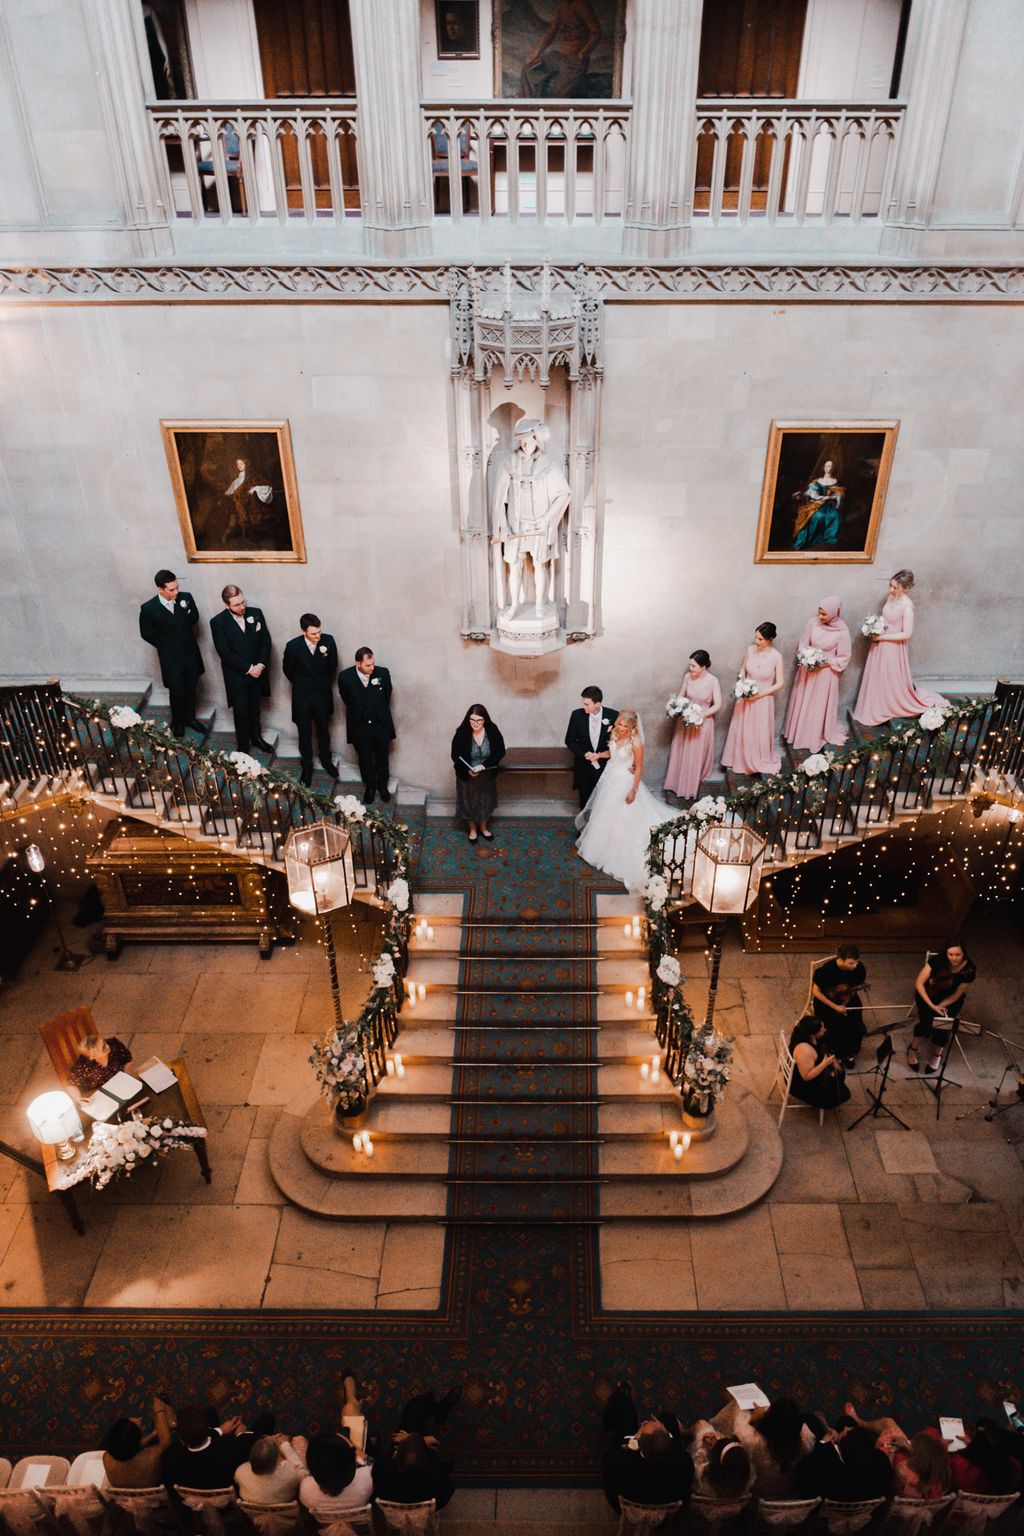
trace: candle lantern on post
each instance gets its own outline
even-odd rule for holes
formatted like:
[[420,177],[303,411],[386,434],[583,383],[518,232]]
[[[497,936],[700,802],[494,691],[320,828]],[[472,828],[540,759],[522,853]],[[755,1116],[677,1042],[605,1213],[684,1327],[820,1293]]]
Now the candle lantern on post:
[[704,1030],[712,1028],[718,983],[725,921],[731,915],[742,915],[756,896],[760,881],[766,841],[744,825],[708,825],[697,839],[692,880],[692,895],[712,916],[712,962]]
[[285,845],[284,856],[290,903],[299,911],[318,919],[327,956],[336,1027],[340,1030],[343,1024],[335,949],[330,917],[333,912],[348,906],[352,901],[355,879],[350,830],[325,821],[291,831]]

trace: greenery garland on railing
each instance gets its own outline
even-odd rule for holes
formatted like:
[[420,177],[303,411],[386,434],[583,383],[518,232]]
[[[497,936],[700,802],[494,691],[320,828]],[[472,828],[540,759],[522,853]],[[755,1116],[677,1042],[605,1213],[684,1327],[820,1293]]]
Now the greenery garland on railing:
[[234,779],[250,794],[255,810],[279,795],[288,795],[323,820],[368,826],[379,839],[385,851],[389,880],[381,906],[384,916],[382,951],[374,967],[374,985],[358,1018],[339,1029],[332,1028],[315,1043],[309,1061],[331,1104],[347,1110],[367,1100],[377,1075],[370,1061],[382,1049],[378,1034],[383,1030],[387,1043],[393,1040],[404,993],[402,979],[406,966],[412,907],[408,878],[410,853],[409,827],[363,805],[355,794],[328,796],[302,784],[292,776],[266,766],[244,753],[222,753],[176,737],[156,721],[148,720],[126,705],[107,705],[103,701],[65,693],[65,702],[113,730],[122,732],[130,744],[186,759],[197,772]]
[[[701,832],[710,823],[724,821],[730,813],[743,813],[753,806],[766,805],[797,787],[803,791],[802,810],[814,814],[826,805],[830,775],[873,760],[880,762],[887,752],[928,743],[927,766],[936,766],[946,729],[981,717],[992,705],[990,697],[927,709],[919,719],[891,725],[868,741],[811,755],[793,771],[764,776],[756,782],[719,797],[705,796],[674,819],[653,828],[646,857],[647,878],[643,890],[657,1035],[666,1052],[666,1072],[685,1098],[698,1096],[713,1107],[715,1093],[697,1089],[697,1076],[712,1059],[722,1080],[728,1079],[732,1043],[702,1026],[699,1031],[684,997],[679,963],[670,953],[667,907],[671,891],[665,872],[665,846],[671,840]],[[869,768],[866,787],[873,788],[880,780]]]

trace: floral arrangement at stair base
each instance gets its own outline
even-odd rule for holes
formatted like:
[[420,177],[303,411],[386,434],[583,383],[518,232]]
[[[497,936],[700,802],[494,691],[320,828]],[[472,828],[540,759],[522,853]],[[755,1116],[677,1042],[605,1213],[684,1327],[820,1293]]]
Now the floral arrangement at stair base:
[[362,1123],[372,1094],[370,1077],[357,1026],[346,1024],[341,1030],[331,1029],[314,1043],[309,1059],[316,1078],[333,1109],[339,1129],[352,1130]]
[[207,1128],[167,1117],[162,1119],[130,1119],[122,1123],[95,1122],[88,1145],[62,1175],[61,1184],[66,1187],[91,1179],[97,1189],[102,1189],[119,1175],[130,1176],[135,1169],[175,1149],[190,1146],[194,1141],[207,1137]]
[[704,1028],[693,1037],[683,1063],[680,1086],[684,1122],[693,1131],[707,1135],[711,1133],[714,1111],[730,1079],[733,1050],[732,1042],[712,1029]]

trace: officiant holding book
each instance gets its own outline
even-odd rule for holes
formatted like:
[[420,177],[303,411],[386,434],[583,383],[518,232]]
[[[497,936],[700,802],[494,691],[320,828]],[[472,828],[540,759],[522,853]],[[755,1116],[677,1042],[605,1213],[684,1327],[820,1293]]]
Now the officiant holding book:
[[506,750],[502,735],[483,704],[472,704],[452,739],[451,754],[456,776],[456,812],[466,820],[468,840],[475,844],[480,836],[488,842],[494,838],[488,824],[497,806],[497,770]]

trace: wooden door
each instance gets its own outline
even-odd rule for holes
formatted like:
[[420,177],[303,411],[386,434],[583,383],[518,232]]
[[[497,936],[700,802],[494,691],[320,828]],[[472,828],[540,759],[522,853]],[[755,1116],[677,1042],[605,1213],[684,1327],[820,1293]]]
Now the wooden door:
[[[807,6],[807,0],[705,0],[698,71],[698,97],[703,98],[763,98],[792,99],[796,96]],[[714,153],[713,140],[706,135],[698,139],[695,210],[708,209]],[[733,134],[727,144],[723,208],[737,207],[743,145],[742,136]],[[762,137],[756,146],[751,208],[764,208],[773,149],[773,143]]]
[[[311,98],[311,102],[355,98],[355,76],[348,0],[253,0],[266,100]],[[310,143],[317,208],[331,208],[328,154],[338,152],[346,204],[358,207],[358,184],[354,138],[340,138],[337,150],[319,132],[311,137]],[[302,208],[302,198],[297,140],[285,133],[281,141],[289,208]]]

